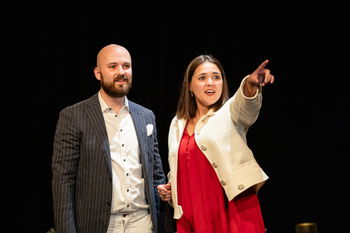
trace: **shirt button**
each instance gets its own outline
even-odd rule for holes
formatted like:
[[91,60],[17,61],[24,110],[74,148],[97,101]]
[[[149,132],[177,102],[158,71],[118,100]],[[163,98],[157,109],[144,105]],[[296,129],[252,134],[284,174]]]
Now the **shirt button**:
[[215,169],[216,168],[219,166],[214,162],[213,161],[212,165]]
[[243,190],[244,189],[244,185],[242,184],[241,183],[238,187],[239,190]]
[[223,186],[227,184],[226,183],[224,180],[222,180],[220,181]]
[[201,150],[206,151],[207,149],[203,144],[201,147]]

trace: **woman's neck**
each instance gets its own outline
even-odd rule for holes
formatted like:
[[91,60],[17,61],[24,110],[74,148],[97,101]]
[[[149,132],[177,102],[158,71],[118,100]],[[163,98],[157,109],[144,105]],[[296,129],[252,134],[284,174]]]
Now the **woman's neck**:
[[194,117],[188,120],[187,126],[186,130],[187,128],[187,133],[190,135],[192,135],[195,129],[197,123],[199,119],[205,115],[209,110],[208,108],[202,108],[200,109],[198,108],[196,113]]
[[203,106],[201,107],[197,106],[197,110],[195,116],[191,119],[195,120],[196,123],[200,118],[208,113],[209,109],[208,107],[203,107]]

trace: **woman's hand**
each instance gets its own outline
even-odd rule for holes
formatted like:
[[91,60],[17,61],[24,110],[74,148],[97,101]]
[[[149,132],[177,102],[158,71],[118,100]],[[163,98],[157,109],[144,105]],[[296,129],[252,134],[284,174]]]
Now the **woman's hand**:
[[250,75],[247,80],[247,81],[249,84],[265,86],[266,84],[271,83],[271,85],[274,81],[274,77],[271,73],[269,69],[265,68],[269,61],[270,60],[265,60],[265,61],[261,63],[257,69],[252,73]]
[[257,69],[248,76],[244,85],[243,90],[244,95],[248,97],[251,97],[255,95],[257,90],[258,90],[259,86],[264,86],[269,83],[273,84],[274,80],[274,76],[271,73],[269,69],[265,68],[269,61],[270,60],[265,60],[265,61],[261,63]]
[[166,201],[170,201],[172,199],[171,194],[171,185],[169,181],[167,184],[158,185],[157,188],[159,196],[160,196],[161,200]]

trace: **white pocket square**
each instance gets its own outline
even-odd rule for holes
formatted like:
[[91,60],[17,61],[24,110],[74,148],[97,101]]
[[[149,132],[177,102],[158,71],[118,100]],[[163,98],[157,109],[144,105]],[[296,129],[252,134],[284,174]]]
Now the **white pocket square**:
[[153,124],[150,124],[146,125],[147,132],[147,136],[148,136],[152,135],[153,131]]

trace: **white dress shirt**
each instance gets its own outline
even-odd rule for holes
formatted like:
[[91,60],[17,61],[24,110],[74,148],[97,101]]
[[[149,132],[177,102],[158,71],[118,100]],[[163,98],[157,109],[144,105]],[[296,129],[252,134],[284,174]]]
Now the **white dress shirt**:
[[111,213],[128,213],[143,209],[148,209],[149,206],[146,204],[145,195],[144,180],[142,177],[142,166],[139,155],[140,151],[135,128],[129,110],[128,101],[125,95],[124,106],[120,109],[119,113],[115,113],[103,100],[99,92],[99,100],[101,105],[102,111],[106,126],[110,148],[111,158],[113,187]]

